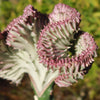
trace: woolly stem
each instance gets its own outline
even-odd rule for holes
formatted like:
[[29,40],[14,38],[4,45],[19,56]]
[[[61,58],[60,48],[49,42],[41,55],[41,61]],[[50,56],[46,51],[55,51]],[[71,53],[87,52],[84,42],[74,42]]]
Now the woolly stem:
[[32,87],[35,93],[34,98],[34,100],[54,100],[53,93],[52,93],[54,85],[54,81],[53,84],[52,82],[50,86],[49,84],[49,86],[41,97],[40,97],[36,94],[36,90],[35,92],[33,85]]

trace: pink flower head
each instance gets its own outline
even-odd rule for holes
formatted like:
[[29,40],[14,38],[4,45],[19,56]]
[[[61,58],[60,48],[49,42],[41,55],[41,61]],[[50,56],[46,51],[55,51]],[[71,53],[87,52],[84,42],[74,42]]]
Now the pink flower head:
[[73,29],[71,25],[68,27],[67,21],[65,22],[61,22],[54,24],[46,26],[42,31],[39,39],[37,49],[38,47],[38,53],[42,63],[46,64],[49,67],[47,68],[51,68],[54,70],[59,69],[59,75],[55,81],[55,83],[59,85],[61,87],[65,87],[70,85],[75,82],[76,82],[77,79],[82,79],[84,74],[85,73],[87,72],[87,68],[89,68],[93,62],[94,61],[93,58],[96,57],[96,52],[97,46],[93,38],[89,33],[80,31],[76,34],[74,29]]
[[[40,33],[39,33],[40,31],[44,26],[45,25],[48,23],[48,19],[46,14],[42,14],[35,9],[34,10],[33,6],[29,5],[24,9],[24,12],[22,16],[20,16],[12,21],[7,27],[7,28],[3,31],[7,33],[7,40],[6,38],[7,45],[14,47],[15,49],[19,49],[24,47],[20,46],[22,43],[20,42],[24,41],[22,40],[28,38],[27,41],[28,39],[31,40],[33,39],[29,39],[29,37],[31,38],[30,36],[34,37],[33,38],[35,37],[37,39]],[[37,40],[33,41],[36,42],[36,41]],[[25,41],[24,42],[25,44]]]
[[38,53],[40,56],[42,62],[47,64],[47,66],[52,66],[52,67],[54,66],[55,67],[58,62],[60,65],[61,61],[63,64],[63,60],[62,58],[70,57],[69,56],[68,51],[71,47],[72,43],[71,42],[74,38],[74,34],[76,30],[75,29],[73,24],[67,22],[69,21],[67,19],[66,21],[54,23],[55,24],[47,24],[49,25],[45,27],[42,31],[40,35],[40,37],[38,43]]
[[75,9],[68,6],[64,4],[59,4],[55,6],[54,10],[49,16],[50,22],[42,31],[37,45],[39,57],[40,57],[41,62],[45,64],[48,68],[52,68],[54,70],[59,70],[59,75],[56,79],[55,82],[58,86],[62,87],[66,87],[77,81],[77,79],[82,79],[84,75],[88,70],[91,66],[94,60],[93,60],[96,55],[97,46],[93,38],[89,33],[81,31],[78,30],[79,26],[78,25],[80,21],[80,15]]
[[76,54],[73,56],[67,60],[65,57],[65,61],[64,64],[60,69],[60,75],[56,78],[55,82],[58,86],[62,87],[66,87],[70,85],[72,85],[72,83],[77,82],[77,79],[83,79],[84,74],[86,74],[91,67],[91,66],[94,61],[94,57],[96,57],[97,56],[96,51],[97,47],[96,43],[95,43],[93,38],[90,34],[86,32],[82,32],[81,34],[80,32],[80,35],[76,45],[75,44],[75,48]]
[[93,57],[95,57],[97,47],[94,41],[94,40],[90,34],[86,32],[81,32],[80,30],[77,34],[77,36],[74,35],[76,35],[75,30],[71,27],[74,27],[70,25],[72,24],[68,25],[67,21],[65,22],[60,22],[55,24],[51,24],[45,27],[42,31],[40,35],[40,36],[37,47],[38,49],[38,53],[40,57],[41,61],[42,62],[46,64],[50,67],[50,66],[56,68],[57,66],[62,67],[66,61],[67,64],[70,60],[71,62],[71,57],[79,60],[84,66],[84,67],[90,65],[87,63],[90,63]]
[[[36,70],[38,66],[42,66],[44,68],[44,67],[41,63],[37,63],[40,62],[36,59],[38,58],[36,50],[36,45],[40,32],[48,22],[48,17],[46,14],[42,14],[35,9],[30,5],[24,9],[24,11],[23,15],[20,16],[12,21],[2,33],[4,37],[4,41],[0,41],[0,61],[0,77],[5,79],[10,80],[15,83],[18,84],[20,83],[23,77],[24,73],[29,73],[27,74],[33,78],[30,80],[34,80],[34,76],[36,79],[37,75]],[[40,95],[42,90],[42,87],[43,89],[43,91],[45,86],[43,88],[40,84],[43,84],[40,82],[39,84],[40,79],[41,78],[37,78],[34,83],[33,86],[35,83],[35,87],[39,92],[36,94]],[[36,63],[36,68],[34,67],[35,65],[34,63]],[[42,74],[40,70],[40,77],[41,75],[42,77],[41,73]],[[3,37],[1,36],[0,36],[1,39]],[[45,72],[49,70],[44,69],[47,70]],[[49,83],[48,81],[47,83]]]

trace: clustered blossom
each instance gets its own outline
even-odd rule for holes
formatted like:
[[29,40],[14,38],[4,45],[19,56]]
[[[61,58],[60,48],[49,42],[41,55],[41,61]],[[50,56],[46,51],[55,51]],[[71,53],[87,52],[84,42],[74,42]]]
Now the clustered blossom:
[[[63,4],[57,4],[54,9],[52,13],[48,15],[44,14],[42,14],[35,9],[30,5],[25,8],[22,16],[20,16],[12,21],[3,32],[0,33],[0,38],[2,42],[2,45],[0,45],[0,55],[1,53],[0,62],[1,65],[0,70],[0,77],[2,77],[6,79],[19,82],[22,78],[22,74],[26,72],[34,78],[36,74],[36,77],[40,76],[39,77],[39,81],[42,79],[42,82],[38,82],[38,79],[33,79],[35,84],[34,87],[38,83],[37,88],[41,88],[40,90],[44,89],[45,85],[47,89],[47,85],[53,80],[58,86],[62,87],[66,87],[77,81],[79,79],[83,79],[84,74],[86,74],[88,70],[91,66],[93,62],[96,55],[97,46],[92,36],[87,32],[81,31],[79,25],[81,21],[80,14],[76,9],[70,7],[70,6]],[[4,46],[5,52],[2,54],[1,48],[3,48]],[[44,75],[39,76],[41,72],[46,74]],[[17,78],[12,76],[16,76],[18,70],[19,70]],[[57,71],[59,72],[55,73],[53,77],[53,74],[53,73]],[[34,71],[34,75],[32,75],[32,71]],[[45,79],[44,78],[45,75],[48,77]],[[44,83],[47,82],[44,80],[48,80],[48,83]],[[38,60],[39,57],[39,62],[35,60]],[[42,69],[46,70],[43,72]],[[42,86],[41,84],[46,84],[44,85]],[[38,75],[39,71],[40,73],[39,75]]]

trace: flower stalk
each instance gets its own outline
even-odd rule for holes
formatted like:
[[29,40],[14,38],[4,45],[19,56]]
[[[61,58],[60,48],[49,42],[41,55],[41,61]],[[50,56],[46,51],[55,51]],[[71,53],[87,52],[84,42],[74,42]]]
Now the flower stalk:
[[33,85],[32,87],[34,91],[35,95],[34,96],[34,100],[54,100],[53,93],[52,94],[54,86],[54,82],[52,83],[51,83],[45,91],[42,96],[39,97],[35,91]]

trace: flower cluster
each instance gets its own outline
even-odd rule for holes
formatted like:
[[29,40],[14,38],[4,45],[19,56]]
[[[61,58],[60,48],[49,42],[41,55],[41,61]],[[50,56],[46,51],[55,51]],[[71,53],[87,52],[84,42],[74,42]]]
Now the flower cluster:
[[97,46],[92,36],[87,32],[81,31],[79,26],[81,21],[80,14],[77,10],[68,6],[64,4],[57,4],[54,9],[52,13],[48,15],[44,14],[42,14],[35,9],[30,5],[25,8],[24,11],[23,15],[13,20],[7,27],[4,31],[0,33],[0,77],[10,80],[14,82],[19,83],[23,77],[24,73],[28,73],[32,81],[38,95],[42,94],[49,85],[54,81],[58,86],[62,87],[66,87],[77,81],[78,79],[82,79],[84,75],[88,71],[92,64],[94,60],[94,57],[96,57],[96,52]]

